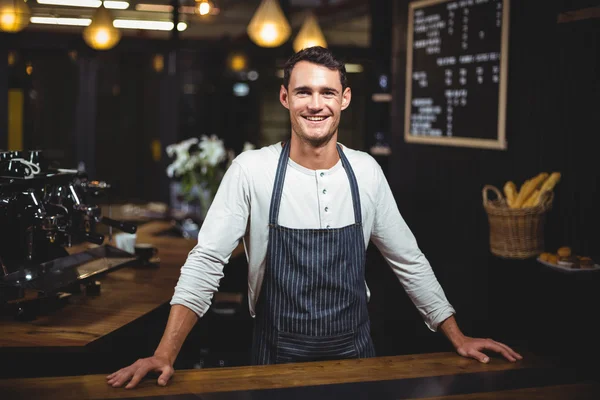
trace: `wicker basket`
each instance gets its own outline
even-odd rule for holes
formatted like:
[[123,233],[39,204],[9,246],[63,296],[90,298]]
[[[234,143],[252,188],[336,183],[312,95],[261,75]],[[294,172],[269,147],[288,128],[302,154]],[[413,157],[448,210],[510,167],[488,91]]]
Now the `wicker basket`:
[[[544,251],[544,227],[546,212],[552,208],[553,192],[547,192],[538,206],[533,207],[510,209],[500,191],[492,185],[486,185],[483,189],[483,204],[488,216],[490,231],[490,249],[493,254],[504,258],[523,259],[537,256]],[[488,194],[490,190],[494,192],[497,198],[493,200],[488,200]]]

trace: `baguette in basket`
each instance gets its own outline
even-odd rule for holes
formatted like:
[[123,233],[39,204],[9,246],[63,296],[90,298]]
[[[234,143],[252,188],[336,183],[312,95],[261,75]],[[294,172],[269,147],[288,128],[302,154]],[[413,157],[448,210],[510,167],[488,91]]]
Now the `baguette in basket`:
[[[510,181],[506,182],[503,188],[504,194],[493,185],[485,185],[482,192],[484,208],[488,216],[490,240],[490,249],[493,254],[504,258],[519,259],[524,259],[537,256],[544,251],[544,224],[546,213],[551,209],[554,196],[553,190],[562,175],[558,171],[551,174],[541,173],[524,182],[518,192],[514,182]],[[488,199],[488,192],[494,192],[496,199]]]
[[561,176],[561,172],[554,172],[550,174],[543,172],[525,182],[517,193],[515,182],[507,181],[503,188],[507,205],[511,208],[526,208],[539,206],[543,201],[543,199],[550,195],[556,185],[560,180]]

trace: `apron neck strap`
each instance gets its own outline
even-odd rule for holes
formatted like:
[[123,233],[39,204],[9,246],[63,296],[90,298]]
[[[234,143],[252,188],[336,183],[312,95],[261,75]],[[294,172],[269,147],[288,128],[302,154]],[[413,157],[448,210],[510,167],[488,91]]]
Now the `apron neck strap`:
[[[284,145],[279,159],[272,196],[271,200],[269,216],[269,223],[272,227],[277,225],[285,177],[290,153],[290,142],[288,139]],[[337,150],[349,180],[353,202],[355,222],[362,225],[362,218],[360,198],[357,181],[351,166],[340,145],[337,143]]]

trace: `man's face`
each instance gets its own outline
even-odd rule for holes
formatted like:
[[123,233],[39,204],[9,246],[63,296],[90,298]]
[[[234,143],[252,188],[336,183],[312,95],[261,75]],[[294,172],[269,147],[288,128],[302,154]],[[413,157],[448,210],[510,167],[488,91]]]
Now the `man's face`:
[[289,85],[287,89],[282,85],[280,91],[280,102],[289,110],[293,133],[301,140],[316,147],[325,146],[333,137],[337,138],[337,134],[341,112],[349,106],[351,97],[351,88],[342,89],[339,71],[331,70],[326,67],[305,61],[300,61],[294,67],[290,75]]

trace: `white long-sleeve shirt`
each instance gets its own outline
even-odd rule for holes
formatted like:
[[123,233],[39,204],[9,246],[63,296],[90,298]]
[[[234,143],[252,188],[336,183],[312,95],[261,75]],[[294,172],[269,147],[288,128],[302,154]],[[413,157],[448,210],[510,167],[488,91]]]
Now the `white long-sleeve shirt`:
[[[171,304],[185,305],[201,318],[207,310],[223,276],[223,268],[240,240],[244,241],[248,266],[248,293],[251,316],[255,316],[255,305],[261,288],[267,257],[269,210],[278,161],[282,150],[281,142],[261,149],[242,152],[227,170],[199,233],[197,245],[191,250],[183,267]],[[401,216],[388,183],[379,165],[369,154],[342,146],[356,177],[361,201],[365,249],[370,239],[375,244],[396,275],[428,327],[435,332],[439,324],[456,312],[449,303],[426,258],[420,250],[414,236]],[[339,228],[355,223],[349,179],[340,161],[329,170],[310,170],[289,159],[284,183],[278,225],[298,229],[314,229]]]

